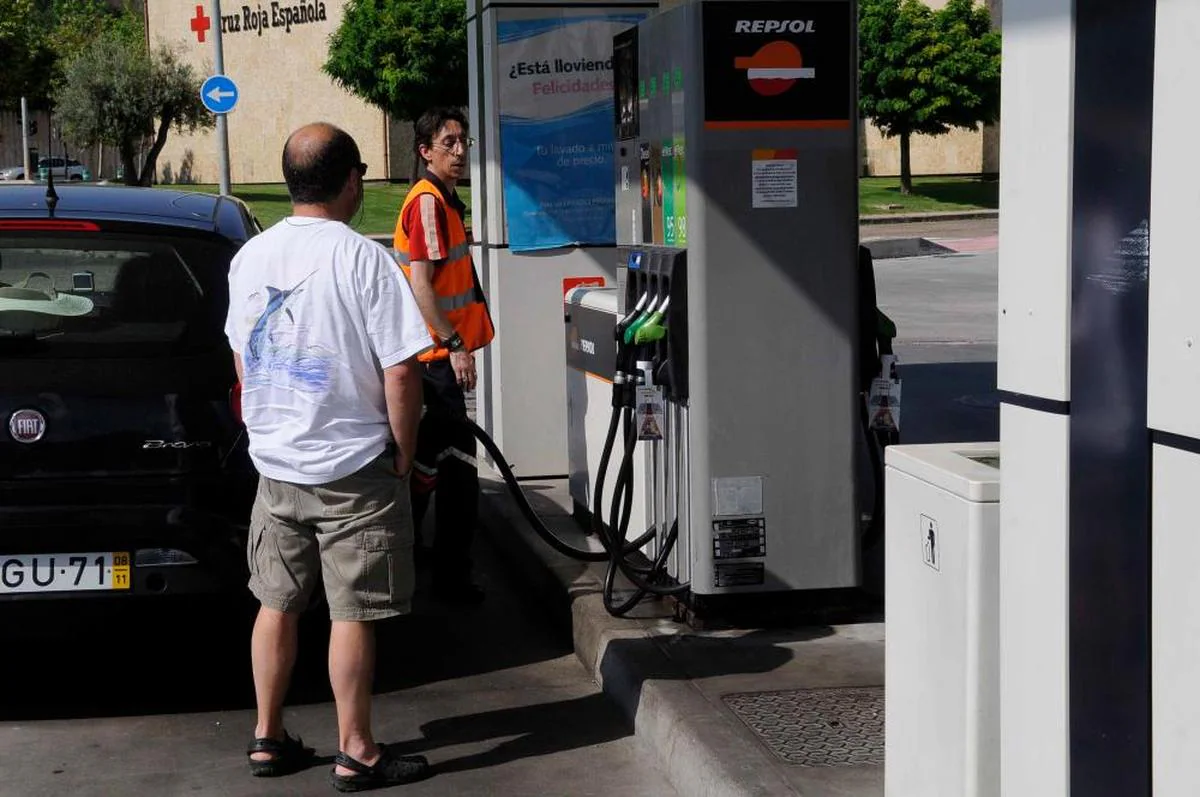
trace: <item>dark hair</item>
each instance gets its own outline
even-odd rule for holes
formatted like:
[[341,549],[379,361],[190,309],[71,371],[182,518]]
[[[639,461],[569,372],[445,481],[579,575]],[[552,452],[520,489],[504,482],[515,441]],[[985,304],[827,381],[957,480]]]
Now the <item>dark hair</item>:
[[465,132],[469,132],[469,123],[466,115],[459,107],[436,107],[428,110],[416,121],[415,129],[414,149],[419,156],[421,146],[433,147],[433,137],[449,122],[454,121],[459,123]]
[[341,129],[330,126],[330,136],[316,145],[294,148],[291,144],[292,136],[285,145],[282,160],[282,169],[292,202],[299,204],[316,204],[329,202],[338,197],[354,169],[361,169],[361,156],[356,143],[350,135]]

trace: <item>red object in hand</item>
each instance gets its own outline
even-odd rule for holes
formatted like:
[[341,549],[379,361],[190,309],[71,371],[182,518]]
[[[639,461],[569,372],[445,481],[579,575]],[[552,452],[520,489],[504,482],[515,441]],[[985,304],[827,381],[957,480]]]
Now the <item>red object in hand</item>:
[[234,386],[230,389],[229,400],[230,408],[238,422],[243,423],[241,399],[242,393],[242,387],[240,382],[236,382]]
[[436,486],[437,476],[424,473],[414,467],[411,472],[411,485],[414,492],[421,494],[432,492]]

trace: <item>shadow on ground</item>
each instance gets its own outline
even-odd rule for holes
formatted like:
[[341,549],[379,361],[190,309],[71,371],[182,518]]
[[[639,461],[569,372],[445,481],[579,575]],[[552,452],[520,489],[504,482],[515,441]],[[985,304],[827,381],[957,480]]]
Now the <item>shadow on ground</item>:
[[902,365],[903,393],[900,443],[905,444],[922,444],[956,442],[987,442],[999,440],[999,395],[996,389],[996,366],[994,362],[954,362]]
[[[0,635],[4,640],[5,691],[0,697],[0,720],[19,720],[141,715],[254,708],[254,699],[249,657],[249,641],[256,606],[248,598],[179,600],[138,606],[116,601],[86,607],[64,602],[42,602],[37,605],[6,604],[0,608]],[[573,651],[570,636],[550,629],[526,604],[496,561],[486,540],[478,541],[480,579],[488,589],[488,600],[479,609],[457,609],[436,604],[427,596],[428,574],[420,570],[413,614],[378,623],[377,695],[425,684],[507,669],[565,656]],[[292,705],[332,701],[327,672],[328,619],[319,608],[302,619],[300,651],[288,703]]]
[[[911,196],[924,197],[941,203],[976,206],[993,209],[998,208],[999,181],[995,180],[959,180],[937,181],[920,179],[915,182]],[[894,187],[873,187],[874,191],[879,191],[900,201],[903,199],[898,181]]]

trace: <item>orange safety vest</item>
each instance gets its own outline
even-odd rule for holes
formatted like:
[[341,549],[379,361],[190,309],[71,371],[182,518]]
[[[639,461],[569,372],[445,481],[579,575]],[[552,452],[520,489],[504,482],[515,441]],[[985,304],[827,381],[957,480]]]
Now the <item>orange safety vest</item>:
[[[470,253],[470,244],[461,217],[450,209],[438,188],[426,178],[415,183],[407,196],[399,214],[394,234],[394,255],[410,282],[409,238],[403,227],[403,220],[408,207],[423,194],[432,194],[437,204],[439,217],[445,221],[448,250],[444,259],[435,264],[432,283],[439,307],[463,340],[467,351],[473,351],[490,343],[494,336],[494,329],[486,301],[476,275]],[[450,352],[439,344],[419,355],[419,361],[430,362],[447,358]],[[437,334],[430,325],[430,333],[437,342]]]

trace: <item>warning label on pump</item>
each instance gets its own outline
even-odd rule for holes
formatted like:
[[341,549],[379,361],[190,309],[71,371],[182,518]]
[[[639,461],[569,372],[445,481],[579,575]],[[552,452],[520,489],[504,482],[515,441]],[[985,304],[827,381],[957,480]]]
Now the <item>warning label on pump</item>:
[[734,564],[717,564],[714,568],[714,587],[732,587],[761,585],[765,583],[765,567],[763,563],[738,563]]
[[713,554],[715,559],[736,559],[762,557],[766,556],[765,543],[765,517],[740,519],[713,520]]
[[798,175],[796,155],[793,151],[759,150],[754,153],[752,164],[752,182],[753,208],[795,208],[798,204]]

